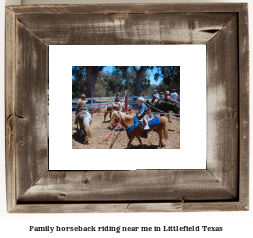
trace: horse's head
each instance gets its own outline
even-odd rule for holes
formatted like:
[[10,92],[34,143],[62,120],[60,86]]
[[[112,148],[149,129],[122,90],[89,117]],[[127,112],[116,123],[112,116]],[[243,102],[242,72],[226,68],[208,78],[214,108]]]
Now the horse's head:
[[111,122],[114,124],[116,124],[120,121],[121,115],[119,111],[113,111],[112,114],[111,118]]

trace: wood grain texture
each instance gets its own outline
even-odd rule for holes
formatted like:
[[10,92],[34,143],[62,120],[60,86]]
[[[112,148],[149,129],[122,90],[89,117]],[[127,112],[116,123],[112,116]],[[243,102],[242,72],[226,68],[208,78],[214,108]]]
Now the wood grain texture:
[[19,202],[61,202],[80,201],[84,202],[89,201],[157,201],[162,200],[181,201],[183,198],[188,201],[221,200],[232,200],[236,198],[206,170],[138,170],[136,171],[103,171],[71,172],[49,171],[31,188],[21,197],[19,198]]
[[136,45],[141,44],[205,44],[213,38],[232,18],[236,16],[236,13],[218,14],[210,13],[204,14],[117,14],[68,14],[64,15],[60,14],[54,14],[24,15],[18,16],[18,20],[21,22],[46,44],[51,45],[122,45],[131,44]]
[[[219,4],[163,4],[89,5],[62,5],[7,7],[6,12],[6,159],[7,199],[9,212],[35,213],[56,212],[160,212],[248,210],[249,120],[249,92],[248,25],[247,4]],[[48,44],[179,44],[181,43],[207,44],[207,170],[159,170],[115,171],[47,171],[48,139],[47,103],[48,73]]]
[[239,79],[239,126],[240,124],[239,131],[239,156],[240,160],[239,167],[239,200],[247,209],[249,206],[249,152],[249,46],[248,23],[248,5],[245,4],[242,10],[238,13],[239,25]]
[[48,169],[47,154],[48,147],[47,144],[47,65],[47,53],[48,47],[31,32],[21,23],[17,21],[16,24],[17,33],[16,50],[17,61],[16,66],[16,72],[15,111],[16,115],[15,122],[15,137],[17,165],[16,169],[17,183],[17,199],[39,179]]
[[238,41],[237,16],[235,16],[207,45],[207,168],[209,172],[213,174],[216,179],[230,192],[236,197],[238,197],[238,185],[239,159],[238,155],[239,151],[239,136],[238,132],[239,114],[238,102],[239,98],[238,81]]
[[42,5],[36,6],[32,5],[20,6],[12,6],[8,7],[17,15],[34,14],[88,14],[100,13],[107,14],[121,13],[136,14],[136,13],[149,14],[173,13],[175,14],[184,12],[191,13],[195,13],[218,12],[224,13],[229,12],[238,12],[245,7],[246,3],[192,3],[188,4],[182,3],[155,3],[151,4],[102,4],[64,5]]
[[192,203],[172,202],[168,203],[160,202],[161,203],[156,202],[154,203],[99,203],[67,204],[52,204],[48,203],[36,204],[26,204],[18,205],[10,212],[15,213],[115,213],[119,213],[152,212],[186,212],[225,211],[246,211],[245,207],[241,203],[237,202],[199,202]]
[[5,133],[6,167],[6,184],[7,206],[7,211],[10,211],[16,204],[16,196],[15,189],[16,191],[15,170],[15,156],[14,158],[15,150],[15,144],[14,140],[15,132],[14,134],[15,118],[14,104],[15,70],[15,24],[15,16],[13,12],[6,8],[6,34],[5,47],[6,51],[5,60]]

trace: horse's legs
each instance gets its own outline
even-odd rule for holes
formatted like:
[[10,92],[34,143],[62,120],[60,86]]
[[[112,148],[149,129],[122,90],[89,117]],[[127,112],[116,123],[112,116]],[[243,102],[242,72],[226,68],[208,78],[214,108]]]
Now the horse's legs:
[[111,118],[112,113],[110,111],[110,120]]
[[163,142],[162,141],[162,128],[158,127],[157,127],[156,131],[155,129],[156,132],[159,136],[159,148],[161,148]]
[[106,112],[104,115],[104,123],[106,119],[106,117],[108,113]]
[[160,133],[159,136],[159,148],[161,148],[162,144],[162,133]]
[[141,145],[142,150],[143,148],[142,142],[140,136],[137,136],[137,138],[139,141]]
[[132,136],[132,138],[131,136],[127,146],[127,149],[129,149],[129,147],[135,136]]
[[77,123],[77,128],[78,130],[79,118],[80,117],[76,117],[75,122],[76,125]]

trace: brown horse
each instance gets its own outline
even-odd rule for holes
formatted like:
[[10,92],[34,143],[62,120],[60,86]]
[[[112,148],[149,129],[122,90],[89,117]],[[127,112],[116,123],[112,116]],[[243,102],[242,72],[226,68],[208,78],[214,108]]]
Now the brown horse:
[[[149,130],[146,131],[149,132],[153,130],[159,135],[159,146],[161,149],[162,143],[162,139],[164,135],[165,140],[168,140],[169,136],[168,129],[168,124],[167,119],[166,119],[163,117],[158,117],[160,122],[160,124],[153,126],[151,126]],[[126,115],[126,114],[121,112],[115,111],[113,111],[112,114],[112,123],[115,124],[119,122],[124,128],[127,128],[133,125],[134,125],[134,117]],[[128,143],[127,148],[128,149],[131,143],[136,136],[141,145],[141,148],[143,148],[142,141],[141,143],[140,133],[138,128],[137,128],[128,133],[128,134],[130,138]]]
[[[120,106],[117,104],[108,104],[105,108],[104,118],[104,122],[105,122],[107,114],[109,113],[109,114],[111,120],[112,112],[115,111],[120,111]],[[128,104],[128,110],[130,110],[130,106]],[[123,104],[123,107],[125,107],[125,104]]]

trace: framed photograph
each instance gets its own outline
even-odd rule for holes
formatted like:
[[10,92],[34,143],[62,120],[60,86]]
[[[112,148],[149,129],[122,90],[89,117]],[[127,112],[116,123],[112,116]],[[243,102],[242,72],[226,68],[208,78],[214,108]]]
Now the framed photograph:
[[[112,170],[161,169],[206,169],[206,51],[205,45],[118,45],[89,46],[85,45],[51,45],[49,49],[49,81],[50,97],[49,122],[49,170]],[[194,92],[190,90],[193,82],[188,78],[194,78],[194,84],[198,86],[197,100],[192,97]],[[95,78],[94,96],[90,91],[91,74]],[[196,103],[198,104],[197,121],[195,116],[189,117]],[[66,105],[73,110],[67,115],[61,116],[60,121],[58,114],[66,111]],[[143,73],[139,90],[136,77]],[[120,65],[120,66],[71,66],[74,65]],[[157,153],[156,149],[170,150],[168,155],[163,151]],[[197,141],[199,147],[198,151],[192,151]],[[103,52],[99,58],[92,52]],[[137,65],[152,65],[150,66],[121,66],[132,64]],[[140,112],[142,106],[146,107],[146,112]],[[159,66],[164,62],[172,66]],[[71,130],[59,130],[59,128],[71,128]],[[136,150],[118,151],[127,148]],[[133,57],[138,50],[139,57]],[[191,70],[197,66],[199,70]],[[196,60],[191,60],[194,54]],[[189,156],[195,157],[189,161]],[[121,161],[128,161],[127,165]],[[154,157],[158,158],[154,163]],[[91,69],[94,73],[90,74]],[[149,126],[147,129],[145,123]]]
[[6,156],[7,210],[14,213],[81,212],[126,212],[245,211],[249,210],[249,75],[248,4],[239,3],[204,3],[198,4],[145,4],[12,6],[6,8]]

